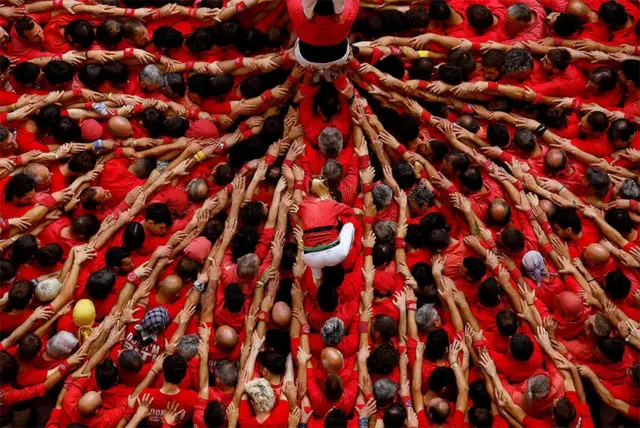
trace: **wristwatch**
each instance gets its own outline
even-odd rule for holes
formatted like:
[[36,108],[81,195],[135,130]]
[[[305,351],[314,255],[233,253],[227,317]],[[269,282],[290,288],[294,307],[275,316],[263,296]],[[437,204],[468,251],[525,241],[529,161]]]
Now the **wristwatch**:
[[204,283],[199,280],[196,280],[193,285],[193,286],[196,291],[203,292],[205,291],[207,287],[207,283]]

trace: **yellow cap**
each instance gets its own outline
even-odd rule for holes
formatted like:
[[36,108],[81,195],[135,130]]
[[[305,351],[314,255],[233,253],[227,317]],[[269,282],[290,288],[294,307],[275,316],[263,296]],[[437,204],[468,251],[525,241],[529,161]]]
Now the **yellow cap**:
[[92,326],[96,315],[95,311],[95,307],[92,301],[87,299],[80,299],[75,305],[73,311],[73,320],[76,326],[80,327],[87,326]]

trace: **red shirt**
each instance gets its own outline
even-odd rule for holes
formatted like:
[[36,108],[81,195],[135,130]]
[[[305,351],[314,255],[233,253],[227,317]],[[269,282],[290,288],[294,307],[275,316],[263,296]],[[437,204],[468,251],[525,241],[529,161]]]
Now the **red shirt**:
[[287,424],[289,412],[289,406],[287,400],[280,400],[276,406],[271,411],[269,416],[264,421],[259,422],[253,412],[253,408],[247,399],[242,399],[239,405],[239,417],[238,421],[241,426],[251,427],[274,428],[280,428],[286,426]]
[[340,16],[340,20],[336,22],[333,15],[329,16],[320,16],[316,14],[310,19],[307,19],[304,13],[301,0],[287,0],[287,7],[292,24],[299,38],[303,41],[311,45],[322,46],[328,46],[337,44],[343,41],[349,34],[352,25],[358,15],[359,7],[359,0],[346,0],[344,3],[344,9]]
[[[353,208],[330,199],[323,200],[315,197],[307,197],[299,204],[298,215],[301,219],[304,236],[304,245],[307,247],[313,247],[334,242],[338,237],[338,233],[337,226],[339,217],[353,214]],[[321,228],[323,230],[313,230]]]
[[179,406],[179,410],[184,410],[184,412],[179,413],[176,422],[176,426],[181,426],[190,419],[194,412],[197,395],[197,391],[180,389],[177,394],[169,395],[162,392],[161,389],[153,388],[143,390],[142,394],[149,394],[153,399],[150,409],[150,413],[146,420],[150,426],[163,426],[163,421],[162,417],[169,402],[177,402]]

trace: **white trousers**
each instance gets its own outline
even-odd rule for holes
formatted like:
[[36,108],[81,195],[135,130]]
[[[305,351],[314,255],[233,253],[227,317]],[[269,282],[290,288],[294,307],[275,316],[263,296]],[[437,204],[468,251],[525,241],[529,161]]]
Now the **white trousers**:
[[308,253],[303,253],[303,262],[312,269],[314,279],[319,279],[322,275],[321,269],[327,266],[335,266],[341,263],[345,260],[349,253],[354,239],[355,229],[352,223],[346,223],[343,226],[339,235],[340,243],[334,247],[320,251]]
[[344,55],[340,59],[326,63],[318,63],[307,61],[303,56],[300,50],[299,43],[299,38],[295,45],[295,55],[298,62],[302,67],[307,68],[314,68],[319,70],[319,71],[329,83],[331,81],[337,76],[332,76],[331,69],[344,64],[348,61],[349,55],[351,51],[351,47],[347,44],[347,49]]

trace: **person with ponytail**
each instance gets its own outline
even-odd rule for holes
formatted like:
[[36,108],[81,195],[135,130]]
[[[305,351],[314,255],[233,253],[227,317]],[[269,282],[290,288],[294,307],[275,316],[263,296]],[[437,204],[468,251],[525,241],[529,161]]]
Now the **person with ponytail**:
[[343,262],[348,255],[354,238],[355,229],[352,223],[343,223],[342,229],[338,233],[338,222],[340,218],[353,215],[353,208],[337,202],[332,199],[328,188],[324,180],[316,178],[311,180],[311,195],[306,196],[299,205],[298,215],[301,219],[304,234],[303,241],[297,244],[303,245],[303,262],[311,268],[315,278],[321,277],[321,268],[328,266],[335,266]]

